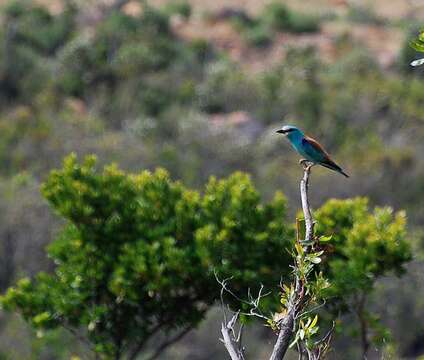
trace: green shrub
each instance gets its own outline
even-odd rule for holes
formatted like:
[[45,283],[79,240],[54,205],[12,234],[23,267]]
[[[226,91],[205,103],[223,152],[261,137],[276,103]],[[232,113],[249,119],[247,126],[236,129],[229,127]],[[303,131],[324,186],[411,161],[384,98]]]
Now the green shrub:
[[423,76],[423,71],[422,67],[413,67],[410,65],[412,61],[423,57],[421,54],[424,50],[424,43],[419,36],[421,32],[422,26],[417,24],[418,25],[410,25],[405,33],[405,37],[402,44],[398,57],[397,63],[397,67],[402,73],[406,73],[413,74],[419,77]]
[[285,5],[278,2],[273,2],[267,5],[260,16],[259,21],[266,26],[267,26],[276,31],[285,31],[297,33],[308,32],[315,32],[319,30],[319,19],[314,16],[296,12],[290,9]]
[[24,0],[17,0],[7,5],[5,10],[6,22],[13,23],[13,26],[16,30],[13,41],[20,46],[27,46],[36,51],[47,55],[52,54],[64,43],[68,40],[75,28],[75,21],[76,9],[71,5],[67,5],[64,11],[57,15],[51,15],[48,10],[44,7],[32,4]]
[[268,27],[261,24],[258,25],[254,26],[253,26],[246,29],[243,34],[246,41],[249,45],[260,47],[266,46],[270,44],[272,40],[272,33]]
[[389,274],[402,275],[405,271],[405,265],[412,259],[411,248],[406,231],[406,217],[403,211],[395,212],[390,207],[377,207],[370,211],[367,198],[357,198],[345,200],[329,200],[315,213],[318,234],[333,234],[331,242],[334,250],[324,267],[324,271],[332,285],[327,290],[330,301],[336,306],[331,310],[335,313],[342,312],[352,312],[356,318],[356,325],[350,319],[343,324],[343,332],[349,332],[377,346],[391,342],[390,331],[382,325],[377,313],[371,310],[368,303],[376,286],[377,280]]
[[319,20],[314,16],[302,13],[292,12],[290,18],[290,26],[288,30],[295,33],[302,33],[319,32]]
[[191,51],[193,51],[195,57],[199,62],[204,63],[208,61],[208,60],[212,60],[215,56],[215,53],[211,45],[207,40],[203,39],[194,39],[188,44]]
[[173,102],[174,94],[171,88],[168,88],[164,86],[160,86],[150,85],[151,86],[141,87],[140,92],[138,96],[138,104],[142,113],[151,116],[156,116],[165,111],[168,106]]
[[254,107],[258,100],[255,82],[250,79],[244,72],[240,71],[235,64],[225,58],[217,61],[209,63],[206,68],[204,81],[198,87],[197,92],[200,104],[200,109],[208,113],[230,112],[240,110],[248,110]]
[[0,77],[0,91],[5,98],[11,100],[21,100],[28,103],[44,88],[49,86],[53,78],[54,64],[50,59],[55,55],[59,48],[71,38],[75,27],[75,9],[70,5],[65,7],[64,11],[56,15],[51,15],[46,8],[39,6],[27,1],[14,1],[5,5],[4,14],[2,20],[3,30],[0,35],[1,52],[0,66],[2,73]]
[[[93,158],[89,157],[80,165],[72,155],[65,160],[63,169],[53,172],[43,187],[43,195],[67,223],[61,234],[49,247],[48,251],[57,266],[53,274],[39,273],[34,280],[22,279],[1,298],[4,309],[19,311],[36,329],[49,329],[61,326],[78,330],[85,329],[84,336],[93,344],[95,351],[107,358],[118,358],[138,347],[158,330],[182,332],[196,326],[219,295],[220,287],[214,276],[215,271],[221,278],[233,277],[234,292],[243,297],[250,288],[253,292],[262,284],[268,288],[277,285],[281,275],[289,272],[286,248],[292,232],[281,220],[286,214],[286,199],[279,193],[270,203],[261,204],[259,195],[247,175],[237,173],[224,180],[210,179],[202,196],[171,180],[163,169],[152,173],[126,174],[113,165],[105,167],[102,172],[95,171]],[[233,306],[243,306],[233,298]]]
[[186,1],[182,0],[173,1],[167,4],[164,10],[163,11],[169,15],[179,15],[186,19],[190,18],[192,11],[191,5]]
[[317,225],[317,233],[323,234],[333,233],[332,243],[336,250],[329,260],[328,264],[331,282],[334,286],[329,290],[335,297],[344,298],[360,290],[370,291],[376,279],[391,271],[401,275],[404,271],[404,264],[411,260],[411,248],[406,239],[406,219],[404,211],[395,213],[392,208],[376,208],[370,213],[367,199],[361,198],[347,200],[328,200],[315,214]]
[[361,6],[361,5],[350,4],[348,9],[347,18],[349,21],[365,24],[369,24],[381,26],[386,24],[387,22],[386,20],[376,14],[374,10],[370,7]]
[[254,46],[265,46],[272,42],[274,32],[285,32],[300,33],[315,32],[319,31],[320,21],[318,17],[294,11],[290,9],[285,5],[278,2],[273,2],[267,5],[266,5],[261,14],[256,18],[246,20],[245,18],[239,18],[233,19],[234,26],[241,32],[248,43]]
[[288,7],[281,3],[277,2],[273,2],[267,5],[266,5],[260,16],[259,21],[268,26],[274,30],[279,31],[285,31],[291,28],[291,13]]

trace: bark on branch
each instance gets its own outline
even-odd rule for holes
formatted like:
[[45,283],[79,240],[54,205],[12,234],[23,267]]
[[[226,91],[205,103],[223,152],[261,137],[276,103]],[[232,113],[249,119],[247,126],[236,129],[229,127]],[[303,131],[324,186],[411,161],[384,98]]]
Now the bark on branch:
[[[300,279],[296,277],[295,281],[296,285],[294,294],[288,305],[287,314],[280,325],[280,329],[277,340],[272,353],[270,360],[282,360],[287,352],[294,330],[295,320],[299,312],[299,308],[301,304],[303,296],[303,287]],[[308,188],[310,171],[313,164],[303,163],[304,169],[304,174],[300,184],[301,199],[305,222],[305,242],[310,243],[313,241],[314,231],[314,223],[310,208],[308,196]]]
[[270,360],[278,360],[283,359],[286,353],[290,343],[291,338],[293,334],[295,317],[297,312],[294,305],[289,307],[287,314],[283,321],[280,325],[280,329],[277,340],[274,346],[273,351],[271,355]]
[[231,360],[244,360],[243,351],[240,344],[241,329],[238,336],[234,331],[234,327],[238,319],[239,314],[237,311],[227,323],[222,323],[221,330],[223,338],[222,340],[227,350],[227,351],[231,358]]
[[[305,288],[304,279],[299,276],[295,270],[294,286],[295,291],[293,292],[288,301],[286,314],[278,325],[279,330],[277,340],[275,344],[269,360],[283,360],[288,349],[294,333],[296,325],[296,321],[305,305]],[[298,232],[296,241],[304,248],[305,252],[309,252],[314,242],[314,223],[309,203],[308,194],[308,187],[310,171],[313,164],[303,161],[304,173],[300,183],[301,200],[305,223],[305,239],[299,239],[300,230]],[[234,330],[234,326],[238,319],[238,312],[228,322],[223,321],[221,330],[224,344],[232,360],[244,360],[244,358],[239,339],[240,335],[236,336]],[[319,359],[320,355],[312,357],[312,352],[308,359]],[[221,283],[222,287],[226,290],[225,283]],[[295,262],[294,269],[298,266]],[[221,303],[222,301],[222,292],[221,294]]]
[[308,196],[309,177],[312,165],[310,164],[308,165],[304,165],[304,174],[302,179],[300,183],[300,187],[302,206],[304,216],[306,232],[305,233],[305,242],[312,242],[314,234],[314,223],[310,208]]

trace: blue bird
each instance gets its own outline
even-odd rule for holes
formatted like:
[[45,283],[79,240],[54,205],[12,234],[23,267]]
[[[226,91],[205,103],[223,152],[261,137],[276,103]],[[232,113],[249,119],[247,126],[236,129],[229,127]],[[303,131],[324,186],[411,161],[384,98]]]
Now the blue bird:
[[284,134],[289,140],[293,148],[302,156],[308,161],[314,164],[318,164],[325,167],[335,171],[345,176],[346,178],[350,176],[344,172],[341,167],[336,164],[330,157],[329,155],[319,143],[315,140],[307,136],[300,130],[294,126],[287,125],[278,130],[277,129],[277,133]]

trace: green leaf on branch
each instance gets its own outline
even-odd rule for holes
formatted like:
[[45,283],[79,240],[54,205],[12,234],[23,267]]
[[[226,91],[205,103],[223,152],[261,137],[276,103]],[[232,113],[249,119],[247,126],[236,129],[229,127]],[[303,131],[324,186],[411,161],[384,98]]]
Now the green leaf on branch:
[[302,246],[298,243],[295,243],[295,247],[298,255],[303,256],[304,252],[304,250]]
[[315,264],[317,264],[321,263],[322,259],[319,257],[314,257],[310,259],[311,262]]
[[333,236],[334,235],[330,235],[328,236],[323,236],[319,237],[319,241],[322,242],[328,242],[332,240]]

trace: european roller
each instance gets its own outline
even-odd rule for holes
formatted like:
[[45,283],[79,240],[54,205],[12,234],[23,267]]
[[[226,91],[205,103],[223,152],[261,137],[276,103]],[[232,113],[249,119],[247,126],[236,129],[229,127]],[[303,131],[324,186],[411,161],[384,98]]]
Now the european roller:
[[290,142],[292,146],[305,160],[314,164],[318,164],[335,171],[345,176],[346,177],[350,177],[342,169],[342,168],[335,163],[321,145],[315,140],[310,137],[306,136],[303,132],[294,126],[287,125],[278,130],[277,129],[277,133],[283,134],[287,137]]

